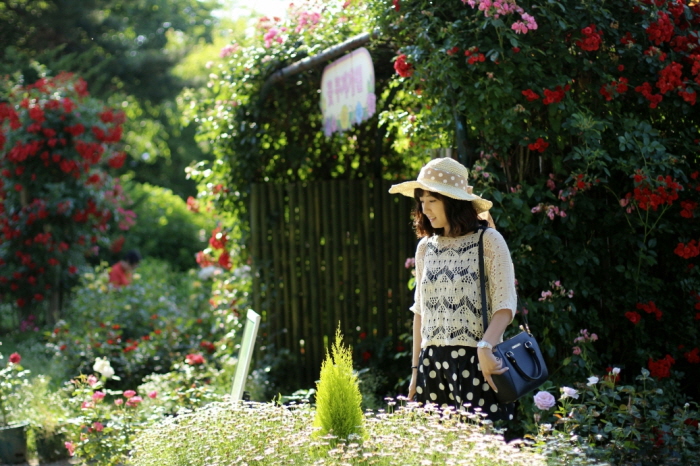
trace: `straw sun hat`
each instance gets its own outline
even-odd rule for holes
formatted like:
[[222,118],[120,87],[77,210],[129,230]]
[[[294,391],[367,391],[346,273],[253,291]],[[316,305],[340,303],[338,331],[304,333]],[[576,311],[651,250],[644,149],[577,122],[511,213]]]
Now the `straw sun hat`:
[[488,211],[492,207],[492,202],[472,193],[472,188],[468,183],[468,170],[458,162],[450,158],[438,158],[432,160],[423,167],[418,176],[417,180],[400,183],[391,187],[388,193],[395,194],[402,194],[409,197],[414,197],[414,192],[416,188],[438,193],[454,199],[471,201],[477,213]]

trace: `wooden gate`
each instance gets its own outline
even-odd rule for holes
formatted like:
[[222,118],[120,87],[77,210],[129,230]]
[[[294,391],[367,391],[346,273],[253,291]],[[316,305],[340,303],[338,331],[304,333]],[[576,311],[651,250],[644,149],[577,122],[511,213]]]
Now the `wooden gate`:
[[318,377],[322,360],[339,324],[346,344],[354,345],[360,333],[381,338],[390,336],[396,344],[398,335],[407,331],[412,315],[409,309],[414,294],[406,287],[412,272],[405,267],[406,259],[414,256],[416,241],[409,216],[414,200],[403,196],[387,194],[391,183],[359,180],[335,180],[331,181],[282,185],[260,184],[253,185],[251,199],[251,242],[254,277],[253,300],[256,311],[262,315],[261,332],[265,344],[274,344],[275,348],[286,348],[296,357],[301,385],[311,387]]

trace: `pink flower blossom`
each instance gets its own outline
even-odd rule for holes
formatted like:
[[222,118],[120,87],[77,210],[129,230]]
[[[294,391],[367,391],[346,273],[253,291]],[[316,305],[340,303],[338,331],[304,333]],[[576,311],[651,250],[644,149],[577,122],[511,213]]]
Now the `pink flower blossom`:
[[118,406],[122,405],[124,401],[122,400],[124,399],[119,398],[117,399],[115,399],[114,403],[117,407]]
[[90,401],[84,401],[81,405],[81,409],[89,409],[94,408],[94,403]]
[[149,398],[154,399],[157,397],[157,391],[152,391],[148,393]]
[[553,395],[546,391],[539,391],[534,397],[534,402],[538,409],[542,410],[546,410],[551,408],[556,405],[556,401]]
[[142,397],[138,396],[134,396],[128,400],[126,404],[126,406],[132,407],[136,406],[143,401]]
[[90,375],[87,379],[87,383],[92,387],[94,387],[98,382],[98,378],[94,375]]
[[101,422],[97,421],[96,420],[93,424],[93,429],[98,432],[102,432],[104,428],[104,426]]
[[71,442],[64,442],[64,445],[65,447],[68,451],[70,456],[74,456],[75,448],[74,444]]
[[526,34],[528,30],[528,28],[524,23],[520,21],[516,21],[511,25],[511,29],[515,31],[517,35],[518,34]]
[[228,44],[221,49],[219,55],[220,58],[224,58],[236,52],[241,47],[236,44]]
[[133,390],[126,390],[125,392],[124,390],[123,396],[128,399],[136,395],[136,392]]
[[97,391],[93,393],[92,397],[93,401],[98,402],[102,400],[105,396],[105,393],[101,391]]
[[581,353],[581,348],[577,346],[574,346],[573,349],[573,354],[576,355],[580,355]]

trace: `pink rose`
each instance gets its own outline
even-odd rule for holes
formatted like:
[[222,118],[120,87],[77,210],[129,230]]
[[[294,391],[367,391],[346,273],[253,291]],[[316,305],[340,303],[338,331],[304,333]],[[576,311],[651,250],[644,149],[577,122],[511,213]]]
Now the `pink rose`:
[[123,396],[128,399],[136,395],[136,392],[133,390],[126,390],[125,392],[124,390]]
[[94,430],[98,432],[102,432],[104,428],[104,425],[98,421],[94,421],[93,426]]
[[541,410],[547,410],[556,405],[556,401],[553,395],[546,391],[539,391],[534,397],[534,402],[537,407]]
[[148,393],[149,398],[154,399],[157,397],[157,391],[150,391],[152,392]]
[[134,396],[128,400],[126,404],[127,406],[132,407],[136,406],[141,402],[143,401],[142,397],[138,396]]
[[100,391],[97,391],[93,393],[92,397],[95,402],[101,401],[105,396],[105,393]]
[[65,447],[68,451],[70,456],[73,456],[75,451],[75,446],[70,442],[65,442],[64,445]]
[[120,398],[119,398],[114,401],[115,405],[119,406],[123,404],[124,401]]
[[92,387],[96,385],[98,381],[97,377],[94,375],[90,375],[87,380],[88,385],[89,385]]
[[573,354],[575,355],[579,355],[581,354],[581,350],[580,347],[576,346],[574,347],[573,348]]

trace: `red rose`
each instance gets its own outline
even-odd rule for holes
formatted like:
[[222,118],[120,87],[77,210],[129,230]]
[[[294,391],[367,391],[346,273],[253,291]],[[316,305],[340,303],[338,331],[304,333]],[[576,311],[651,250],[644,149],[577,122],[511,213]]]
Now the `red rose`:
[[634,325],[638,324],[641,319],[641,318],[640,314],[634,311],[630,311],[625,313],[625,317],[630,320]]
[[21,360],[21,357],[19,353],[15,352],[16,353],[12,353],[9,358],[9,361],[14,364],[19,364]]
[[204,364],[205,361],[203,356],[201,354],[197,353],[198,354],[189,354],[186,356],[186,360],[187,364],[194,365],[199,365]]
[[405,54],[400,54],[397,58],[394,64],[394,68],[397,73],[402,77],[408,77],[412,76],[414,70],[412,64],[406,61],[407,57]]

